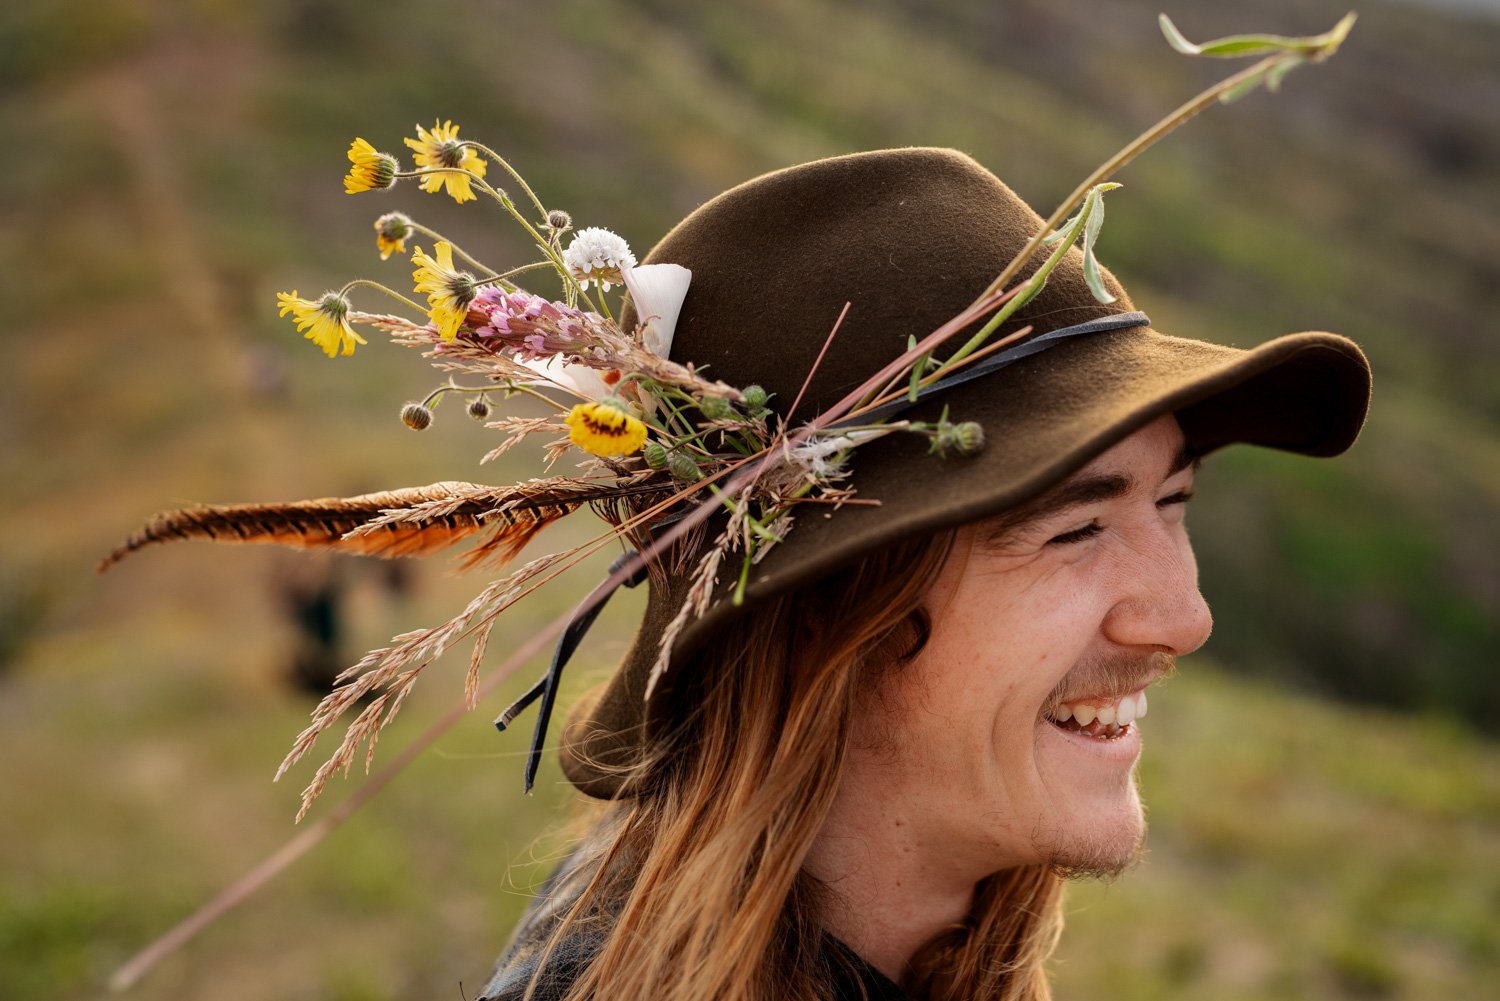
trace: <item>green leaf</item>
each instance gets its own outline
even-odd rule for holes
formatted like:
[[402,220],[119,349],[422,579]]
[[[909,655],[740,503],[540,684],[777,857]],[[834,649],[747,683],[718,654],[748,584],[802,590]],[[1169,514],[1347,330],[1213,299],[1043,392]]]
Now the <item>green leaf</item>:
[[[926,354],[912,361],[908,394],[909,402],[916,402],[920,375],[926,367],[924,363],[928,358]],[[909,335],[907,342],[907,352],[909,353],[915,349],[918,342],[915,335]]]
[[1267,89],[1272,92],[1278,91],[1282,80],[1291,70],[1304,64],[1307,59],[1300,57],[1289,57],[1271,68],[1267,74],[1265,80]]
[[1226,105],[1239,100],[1259,88],[1266,81],[1268,73],[1263,71],[1253,75],[1220,95],[1218,99],[1220,103]]
[[1170,46],[1178,52],[1189,55],[1223,58],[1234,58],[1282,52],[1325,58],[1333,53],[1347,36],[1357,16],[1352,11],[1329,31],[1319,35],[1294,37],[1265,34],[1250,34],[1229,36],[1199,44],[1189,42],[1164,13],[1159,16],[1159,25]]
[[1200,45],[1200,54],[1211,57],[1222,58],[1233,58],[1281,52],[1300,51],[1305,48],[1305,40],[1271,35],[1243,35],[1230,36]]
[[1084,211],[1087,217],[1084,229],[1082,248],[1084,259],[1083,265],[1085,280],[1095,298],[1102,303],[1108,304],[1117,300],[1105,287],[1094,250],[1095,245],[1104,220],[1103,193],[1122,186],[1117,183],[1098,184],[1091,190],[1085,202]]
[[1159,13],[1159,26],[1169,44],[1174,50],[1187,55],[1199,55],[1202,48],[1188,41],[1181,34],[1170,19],[1165,13]]
[[911,368],[908,391],[908,401],[914,403],[918,400],[919,382],[927,368],[928,355],[922,355]]

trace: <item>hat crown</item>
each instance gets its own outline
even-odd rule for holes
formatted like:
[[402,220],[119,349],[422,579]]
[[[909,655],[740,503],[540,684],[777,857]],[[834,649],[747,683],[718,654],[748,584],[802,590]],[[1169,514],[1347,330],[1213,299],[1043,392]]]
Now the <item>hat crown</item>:
[[[785,415],[847,303],[849,310],[797,416],[806,419],[837,401],[906,349],[908,336],[923,337],[968,308],[1044,223],[1009,187],[967,155],[948,149],[910,148],[846,155],[773,172],[732,188],[694,211],[653,247],[643,263],[677,263],[694,273],[676,328],[671,357],[706,368],[708,376],[738,386],[758,384],[774,395],[770,406]],[[1106,283],[1121,301],[1105,306],[1094,299],[1083,278],[1081,255],[1074,249],[1051,275],[1046,290],[1003,327],[1002,334],[1031,322],[1041,332],[1132,309],[1118,283],[1106,273]],[[1039,253],[1022,274],[1029,274],[1046,256]]]

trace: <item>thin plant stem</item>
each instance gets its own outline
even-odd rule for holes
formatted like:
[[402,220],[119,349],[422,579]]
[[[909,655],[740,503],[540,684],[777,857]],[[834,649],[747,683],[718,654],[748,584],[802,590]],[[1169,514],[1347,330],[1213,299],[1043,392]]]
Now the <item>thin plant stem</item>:
[[1054,211],[1039,230],[974,302],[979,303],[1007,285],[1034,254],[1048,234],[1077,207],[1093,186],[1107,179],[1157,142],[1218,100],[1221,96],[1255,76],[1265,73],[1286,56],[1278,54],[1266,58],[1208,88],[1173,111],[1138,136],[1092,171]]
[[546,404],[555,411],[570,409],[552,399],[534,388],[513,380],[509,380],[497,388],[497,391],[526,395]]
[[969,325],[1020,291],[1018,287],[1007,292],[993,295],[977,301],[964,311],[946,322],[911,348],[878,371],[853,391],[821,414],[812,423],[818,428],[826,427],[856,407],[862,407],[867,402],[867,396],[881,388],[890,381],[903,379],[916,359],[928,354]]
[[357,287],[369,287],[380,291],[404,303],[423,315],[427,316],[429,311],[416,302],[380,283],[366,279],[356,279],[347,283],[340,291],[340,296],[346,296],[350,289]]
[[571,285],[591,310],[598,311],[593,302],[568,270],[562,259],[561,253],[519,212],[506,194],[492,185],[481,176],[462,168],[438,168],[415,173],[422,174],[455,172],[467,176],[496,201],[530,236],[553,264],[566,283]]
[[422,402],[422,406],[431,406],[445,394],[451,392],[460,394],[471,393],[490,393],[503,391],[504,387],[495,385],[476,387],[459,386],[450,382],[433,390]]
[[475,279],[480,284],[503,283],[512,276],[534,270],[554,267],[550,261],[540,261],[517,267],[503,273],[493,274],[486,277]]
[[514,169],[505,159],[489,147],[477,142],[464,141],[459,145],[475,148],[490,156],[511,176],[527,195],[538,212],[544,219],[547,215],[547,210],[521,174]]
[[460,246],[438,232],[428,227],[413,221],[411,225],[413,229],[417,230],[437,241],[447,242],[459,256],[463,258],[475,267],[483,271],[490,272],[495,270],[468,253]]
[[796,411],[807,391],[828,350],[837,334],[851,306],[851,302],[846,302],[840,312],[823,345],[813,363],[799,391],[787,413],[786,422],[791,423]]

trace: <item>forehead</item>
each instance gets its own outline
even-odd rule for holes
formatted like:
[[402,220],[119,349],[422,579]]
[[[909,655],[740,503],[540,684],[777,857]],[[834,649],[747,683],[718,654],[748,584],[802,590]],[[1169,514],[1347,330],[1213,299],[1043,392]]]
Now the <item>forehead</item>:
[[1065,486],[1070,482],[1104,473],[1123,473],[1144,479],[1154,478],[1159,482],[1192,464],[1194,458],[1189,452],[1185,437],[1175,415],[1168,414],[1161,417],[1118,442],[1058,485]]

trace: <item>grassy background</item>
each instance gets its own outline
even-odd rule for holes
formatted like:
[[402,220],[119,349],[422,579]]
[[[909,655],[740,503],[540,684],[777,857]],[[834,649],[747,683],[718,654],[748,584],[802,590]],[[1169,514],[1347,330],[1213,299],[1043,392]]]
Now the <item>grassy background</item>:
[[[415,123],[446,117],[513,158],[547,202],[626,235],[638,252],[704,198],[763,169],[855,149],[922,143],[966,148],[1043,209],[1134,132],[1226,70],[1170,54],[1145,3],[766,1],[729,5],[589,0],[552,5],[184,0],[21,0],[0,10],[0,125],[18,141],[0,178],[0,506],[0,999],[95,997],[112,966],[288,837],[297,788],[265,781],[310,707],[282,683],[292,641],[283,590],[333,571],[290,554],[191,545],[149,553],[97,580],[93,561],[151,512],[178,503],[310,497],[462,477],[502,482],[528,468],[478,469],[491,437],[447,407],[430,433],[412,436],[393,414],[434,382],[405,350],[374,342],[351,361],[329,362],[274,315],[276,289],[313,293],[358,274],[404,285],[411,265],[374,257],[369,221],[397,207],[501,262],[525,251],[493,213],[401,188],[389,195],[342,195],[343,149],[355,134],[393,151]],[[1376,408],[1359,447],[1330,463],[1233,450],[1208,464],[1192,520],[1217,628],[1212,647],[1154,705],[1144,774],[1155,832],[1150,863],[1112,888],[1083,887],[1059,972],[1062,996],[1222,997],[1464,997],[1500,976],[1500,755],[1486,729],[1500,704],[1493,652],[1500,640],[1500,351],[1493,319],[1500,294],[1500,25],[1491,17],[1371,3],[1337,60],[1199,121],[1123,174],[1099,251],[1161,328],[1247,345],[1291,329],[1338,329],[1365,344],[1376,370]],[[486,723],[503,692],[298,869],[166,964],[135,992],[138,997],[407,998],[476,988],[557,839],[541,834],[569,809],[554,770],[533,799],[518,796],[518,740],[497,740]],[[403,597],[349,562],[349,657],[399,631],[448,618],[477,583],[418,565]],[[1265,0],[1253,12],[1185,2],[1166,6],[1188,36],[1325,30],[1346,8],[1320,0]],[[438,664],[382,746],[387,756],[457,695],[463,658]],[[626,595],[593,633],[579,676],[602,676],[622,651],[638,596]],[[560,611],[599,573],[595,566],[513,615],[514,638]]]

